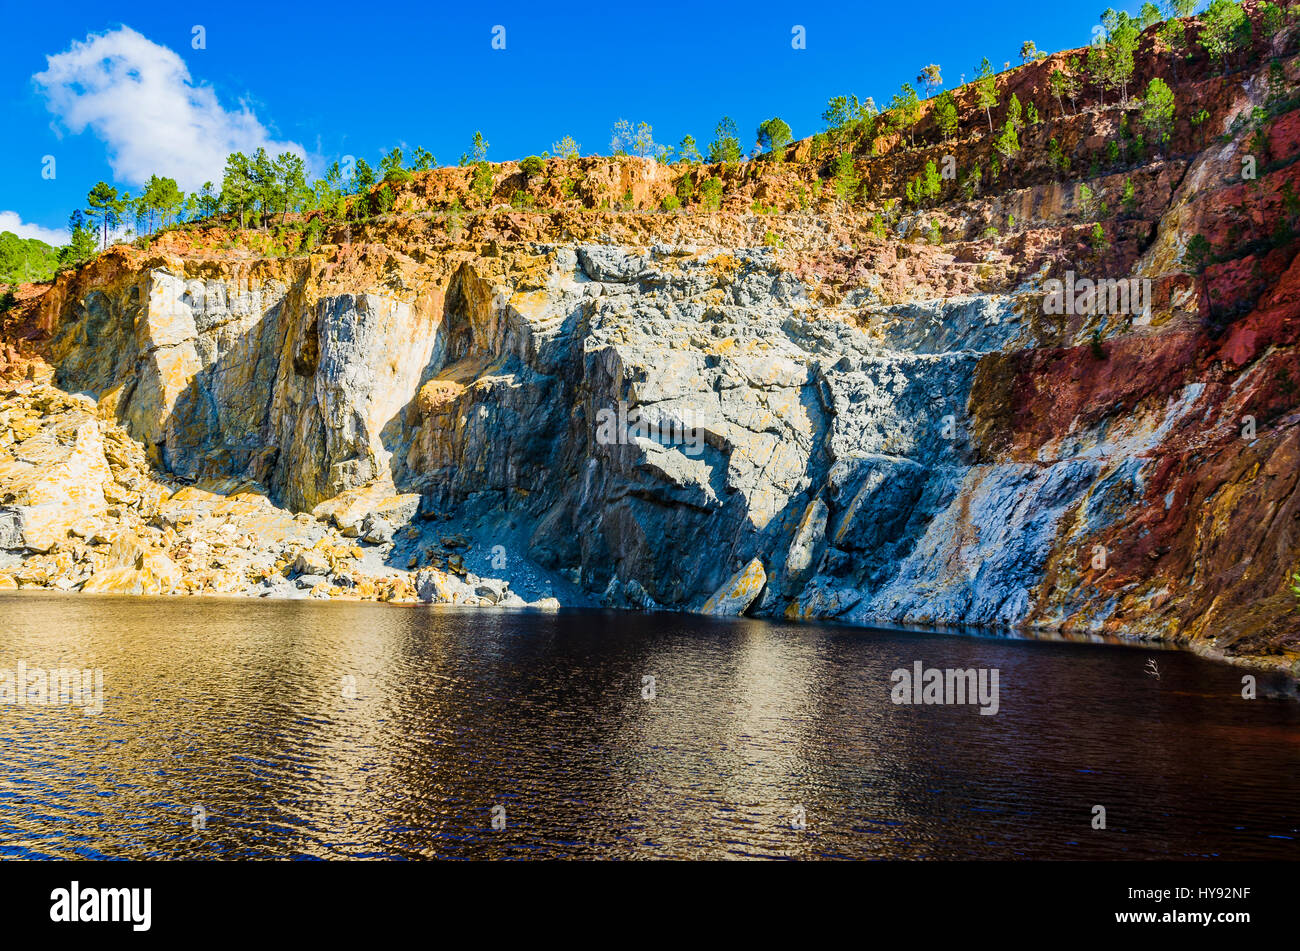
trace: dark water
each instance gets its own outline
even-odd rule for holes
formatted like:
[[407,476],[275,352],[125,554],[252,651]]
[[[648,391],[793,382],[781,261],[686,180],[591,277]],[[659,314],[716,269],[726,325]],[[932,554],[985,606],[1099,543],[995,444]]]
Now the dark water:
[[[1295,858],[1300,854],[1300,704],[1264,677],[1259,700],[1241,699],[1242,671],[1184,654],[1117,647],[702,619],[677,615],[514,614],[376,605],[221,600],[141,600],[20,594],[0,597],[0,667],[85,667],[104,671],[104,710],[96,717],[72,706],[0,706],[0,857],[670,857],[1135,858],[1199,856]],[[890,672],[919,660],[929,667],[998,668],[999,712],[986,717],[974,706],[906,706],[890,703]],[[1106,806],[1106,830],[1093,830],[1093,806]],[[493,806],[504,807],[505,829],[491,828]],[[206,828],[195,831],[194,806],[206,811]],[[654,700],[642,697],[646,676],[654,676]],[[807,828],[791,828],[801,806]],[[1144,670],[1155,659],[1159,680]]]

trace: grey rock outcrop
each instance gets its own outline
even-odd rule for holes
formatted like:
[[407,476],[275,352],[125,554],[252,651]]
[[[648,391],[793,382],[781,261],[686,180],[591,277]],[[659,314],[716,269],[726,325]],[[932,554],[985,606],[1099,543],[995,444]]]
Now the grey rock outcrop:
[[[527,576],[571,581],[592,601],[623,608],[938,623],[1016,624],[1033,614],[1047,560],[1084,499],[1092,529],[1124,517],[1093,485],[1129,485],[1142,468],[1120,479],[1098,459],[1073,451],[1031,462],[989,461],[976,448],[971,391],[982,355],[1027,345],[1014,297],[991,295],[886,305],[867,287],[827,303],[767,249],[710,249],[534,245],[512,258],[464,256],[429,275],[409,261],[383,287],[334,289],[313,271],[311,296],[301,283],[216,280],[152,268],[126,293],[91,292],[57,331],[61,385],[114,401],[120,420],[177,477],[252,481],[281,503],[370,546],[370,569],[408,568],[419,599],[440,603],[514,605],[527,600],[501,581],[469,579],[463,552],[440,548],[436,538],[461,532],[465,548],[522,552]],[[300,585],[331,577],[330,561],[304,551],[293,565]],[[112,357],[97,362],[88,355],[92,339]],[[0,541],[18,538],[12,523]]]

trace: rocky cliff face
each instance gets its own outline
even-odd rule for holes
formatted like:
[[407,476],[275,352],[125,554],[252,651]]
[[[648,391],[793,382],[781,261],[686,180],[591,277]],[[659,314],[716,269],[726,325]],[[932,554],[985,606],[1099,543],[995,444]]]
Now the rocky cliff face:
[[[1297,73],[1291,39],[1256,52],[1256,67],[1224,78],[1184,65],[1175,85],[1182,120],[1162,151],[1127,159],[1105,157],[1137,110],[1115,107],[1061,116],[1028,66],[1002,80],[1052,118],[1028,129],[997,179],[915,211],[889,203],[928,160],[987,168],[993,154],[976,121],[963,139],[904,150],[898,137],[858,157],[871,198],[863,208],[830,197],[829,166],[806,140],[785,161],[686,171],[725,184],[722,209],[651,211],[683,171],[645,160],[552,160],[544,177],[496,167],[496,200],[521,195],[547,209],[476,207],[467,170],[442,168],[401,188],[397,215],[332,227],[323,245],[303,255],[262,256],[215,228],[165,233],[144,248],[116,247],[79,271],[61,275],[11,326],[1,433],[0,583],[86,591],[308,594],[491,604],[607,604],[855,622],[1003,626],[1187,642],[1210,652],[1288,666],[1300,659],[1300,625],[1286,581],[1300,560],[1300,113],[1277,107],[1261,54],[1279,53],[1289,89]],[[1107,308],[1077,307],[1082,281],[1124,279]],[[1215,251],[1203,274],[1183,266],[1193,235]],[[1264,130],[1257,177],[1243,180],[1242,158]],[[1048,155],[1050,140],[1073,158],[1073,177]],[[1142,69],[1174,79],[1154,49]],[[1210,119],[1193,126],[1185,117],[1204,105]]]

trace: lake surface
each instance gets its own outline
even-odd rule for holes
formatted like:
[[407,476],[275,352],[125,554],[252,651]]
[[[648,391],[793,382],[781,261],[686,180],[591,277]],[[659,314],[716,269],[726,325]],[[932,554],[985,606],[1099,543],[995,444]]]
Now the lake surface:
[[[0,857],[175,858],[528,858],[532,857],[691,858],[1297,858],[1300,853],[1300,710],[1290,681],[1259,674],[1259,699],[1241,698],[1243,671],[1183,653],[1112,646],[607,612],[540,614],[367,604],[191,599],[134,599],[17,593],[0,596],[0,667],[102,669],[104,710],[96,716],[70,705],[0,704]],[[891,702],[891,671],[924,667],[997,669],[998,712],[983,716],[975,704],[905,705]],[[1106,807],[1106,829],[1093,829],[1095,805]]]

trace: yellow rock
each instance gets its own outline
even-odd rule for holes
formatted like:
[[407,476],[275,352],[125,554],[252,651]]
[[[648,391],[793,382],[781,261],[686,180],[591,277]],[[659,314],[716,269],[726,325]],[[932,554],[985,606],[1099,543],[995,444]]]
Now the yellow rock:
[[65,539],[71,529],[83,537],[93,534],[98,524],[98,517],[107,506],[103,491],[104,484],[112,480],[98,423],[85,416],[75,426],[71,450],[53,439],[44,445],[32,446],[30,442],[22,448],[29,462],[13,462],[0,465],[0,483],[5,485],[7,494],[22,513],[24,538],[27,547],[39,551],[50,551]]
[[402,523],[412,516],[419,504],[419,494],[397,494],[390,481],[382,480],[364,486],[348,490],[316,506],[312,511],[312,515],[321,520],[330,520],[342,530],[356,533],[366,515],[374,513],[393,523]]
[[139,568],[123,566],[112,567],[96,571],[80,590],[86,593],[105,593],[147,595],[164,595],[183,590],[183,576],[177,565],[166,555],[160,552],[141,555]]
[[766,583],[767,578],[761,559],[754,558],[727,581],[707,600],[701,610],[702,613],[715,615],[738,616],[744,613],[761,592]]

